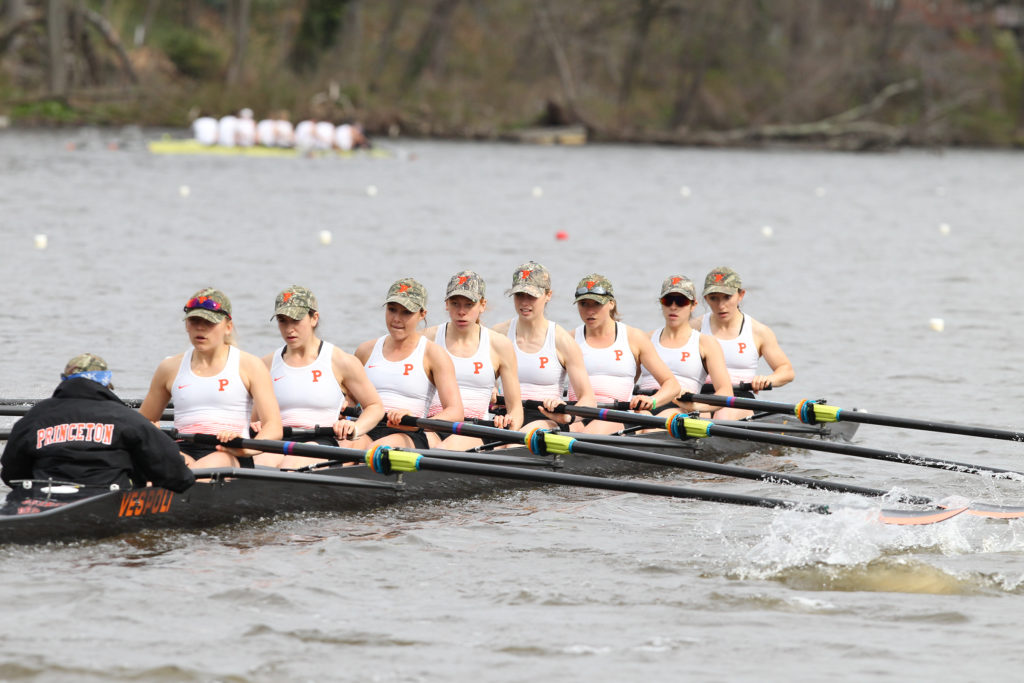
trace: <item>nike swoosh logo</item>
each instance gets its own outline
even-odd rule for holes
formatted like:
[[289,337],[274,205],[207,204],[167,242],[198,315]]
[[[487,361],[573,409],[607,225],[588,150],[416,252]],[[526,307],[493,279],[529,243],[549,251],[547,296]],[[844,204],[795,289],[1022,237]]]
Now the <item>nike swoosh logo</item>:
[[279,381],[279,380],[284,378],[284,376],[279,376],[281,377],[277,377],[273,378],[273,381]]
[[376,367],[378,365],[376,364],[372,364],[367,366],[366,365],[367,369]]
[[181,385],[177,385],[177,389],[179,389],[179,390],[187,387],[191,385],[189,384],[185,384]]

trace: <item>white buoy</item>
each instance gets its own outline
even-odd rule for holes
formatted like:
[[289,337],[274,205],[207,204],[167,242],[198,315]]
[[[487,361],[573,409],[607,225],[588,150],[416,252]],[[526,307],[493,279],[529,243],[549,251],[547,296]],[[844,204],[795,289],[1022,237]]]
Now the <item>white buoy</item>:
[[535,198],[539,198],[543,196],[543,190],[540,186],[536,186],[532,188],[531,194]]
[[938,332],[942,332],[944,329],[944,320],[941,318],[931,318],[929,321],[929,325],[932,330]]
[[761,228],[761,232],[764,237],[771,237],[773,234],[773,227],[765,225]]
[[48,242],[47,235],[43,234],[38,234],[34,236],[34,242],[35,248],[42,250],[47,248]]
[[322,245],[327,245],[331,244],[332,239],[332,235],[331,231],[325,229],[319,232],[319,240]]
[[687,186],[682,186],[680,189],[680,195],[683,197],[690,197],[692,193],[691,188]]
[[181,185],[179,188],[179,193],[182,198],[186,198],[190,196],[190,190],[189,186],[185,185]]
[[378,188],[374,185],[369,185],[366,189],[366,194],[371,197],[377,196],[378,192]]
[[941,223],[938,228],[940,234],[945,235],[949,235],[951,231],[950,225],[946,223]]
[[815,195],[820,198],[820,197],[824,197],[826,193],[826,189],[823,187],[818,186],[815,190]]

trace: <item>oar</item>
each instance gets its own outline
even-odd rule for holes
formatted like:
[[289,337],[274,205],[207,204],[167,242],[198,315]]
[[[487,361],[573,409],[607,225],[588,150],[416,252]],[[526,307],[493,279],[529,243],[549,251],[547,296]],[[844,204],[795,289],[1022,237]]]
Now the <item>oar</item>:
[[[579,440],[579,433],[566,434],[544,430],[534,430],[528,434],[479,425],[405,416],[403,423],[434,431],[486,438],[503,439],[508,443],[523,443],[535,454],[550,453],[560,454],[581,453],[637,462],[643,462],[740,478],[770,482],[783,482],[826,491],[881,497],[891,493],[884,490],[826,481],[796,475],[772,472],[632,449],[598,444]],[[985,503],[971,503],[966,512],[980,516],[999,518],[1024,518],[1024,507],[996,506]],[[901,494],[898,501],[914,504],[942,506],[931,497],[908,494]],[[649,440],[645,440],[648,447],[654,444]]]
[[711,421],[690,418],[680,414],[667,418],[621,411],[563,404],[558,407],[558,411],[589,418],[667,429],[678,438],[702,438],[710,436],[720,436],[740,440],[848,455],[971,474],[1004,475],[1015,475],[1024,478],[1024,472],[946,460],[805,438],[750,431],[738,428],[721,426]]
[[[0,406],[31,406],[43,400],[39,398],[0,398]],[[134,398],[128,399],[121,399],[121,402],[130,407],[137,408],[141,406],[144,399]],[[167,408],[172,408],[173,404],[169,403]]]
[[393,482],[384,482],[306,473],[301,473],[271,470],[226,467],[224,468],[197,469],[192,472],[197,479],[209,479],[214,482],[221,481],[231,478],[240,479],[248,479],[294,483],[302,483],[355,488],[367,488],[400,491],[403,487]]
[[[23,405],[19,406],[0,406],[0,416],[16,416],[20,417],[25,415],[33,406],[29,405]],[[161,416],[161,420],[173,420],[173,411],[167,410]]]
[[[700,399],[713,405],[765,411],[775,413],[792,413],[802,421],[809,424],[842,421],[904,428],[1014,441],[1024,441],[1024,432],[996,429],[958,424],[942,421],[921,420],[876,414],[860,411],[843,409],[812,400],[805,400],[795,404],[791,404],[733,397],[704,396]],[[696,394],[684,394],[681,400],[690,400],[686,397],[696,397]]]
[[[478,463],[462,462],[422,455],[418,452],[384,447],[378,447],[367,452],[351,449],[289,442],[243,439],[239,438],[225,444],[233,447],[258,449],[269,452],[320,457],[330,450],[336,459],[352,461],[364,461],[376,472],[384,474],[422,470],[442,471],[460,474],[618,491],[777,509],[789,509],[824,514],[833,514],[831,506],[820,504],[807,504],[779,499],[685,488],[640,481],[619,480],[590,476]],[[940,522],[965,512],[966,507],[937,511],[881,510],[877,518],[882,523],[904,525],[919,525]],[[179,435],[179,438],[212,445],[218,443],[215,437],[208,435]]]
[[[794,423],[790,424],[765,422],[748,419],[742,420],[715,420],[715,424],[735,427],[757,431],[823,435],[827,432],[823,427]],[[614,401],[616,402],[598,403],[596,408],[603,409],[630,411],[630,403],[626,401]]]

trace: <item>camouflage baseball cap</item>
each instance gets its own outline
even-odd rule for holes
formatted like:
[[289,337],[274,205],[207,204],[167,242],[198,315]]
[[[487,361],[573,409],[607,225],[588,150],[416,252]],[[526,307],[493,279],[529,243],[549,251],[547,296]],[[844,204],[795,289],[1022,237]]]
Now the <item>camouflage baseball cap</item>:
[[279,315],[283,315],[295,320],[302,320],[308,314],[319,310],[318,303],[312,291],[302,286],[292,285],[278,294],[276,298],[274,314],[271,319]]
[[742,285],[740,277],[734,270],[728,267],[722,266],[714,269],[706,275],[702,297],[712,293],[723,293],[731,296],[741,289]]
[[674,275],[667,278],[663,282],[659,298],[664,297],[669,294],[681,294],[692,301],[696,300],[695,284],[686,276],[678,275]]
[[85,377],[113,389],[111,381],[111,374],[108,364],[98,355],[90,353],[82,353],[69,360],[61,374],[61,379],[64,380],[75,377]]
[[396,303],[401,305],[411,312],[416,312],[426,307],[427,299],[427,293],[425,287],[414,278],[402,278],[393,283],[389,289],[384,303]]
[[524,293],[536,297],[540,297],[551,290],[551,280],[550,275],[544,266],[534,261],[530,261],[517,267],[513,275],[513,283],[511,288],[506,291],[506,295],[513,295],[517,293]]
[[226,319],[231,320],[231,302],[223,292],[214,288],[204,288],[195,293],[184,305],[185,318],[194,317],[199,317],[216,324]]
[[486,286],[484,281],[476,272],[469,270],[464,270],[455,275],[449,280],[446,291],[445,300],[454,296],[462,296],[467,298],[476,303],[485,297]]
[[599,274],[593,273],[582,278],[577,285],[575,292],[575,297],[574,302],[578,302],[585,299],[593,300],[601,304],[604,304],[614,299],[614,292],[611,282],[605,277]]

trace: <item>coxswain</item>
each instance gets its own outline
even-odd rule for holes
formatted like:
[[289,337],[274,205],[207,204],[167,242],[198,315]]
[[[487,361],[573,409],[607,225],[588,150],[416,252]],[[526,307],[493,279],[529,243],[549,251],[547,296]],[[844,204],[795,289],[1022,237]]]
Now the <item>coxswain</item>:
[[[334,436],[318,436],[307,440],[324,445],[339,446],[339,440],[346,440],[345,447],[366,449],[371,441],[366,434],[385,416],[381,400],[357,357],[316,336],[320,320],[319,306],[313,291],[301,286],[294,285],[277,294],[272,320],[276,321],[285,345],[262,359],[269,371],[283,426],[302,429],[333,426]],[[263,453],[255,458],[256,464],[287,468],[297,468],[323,461],[318,459],[269,453]],[[342,419],[340,415],[347,395],[361,407],[361,413],[357,420]],[[261,425],[257,422],[254,427],[258,430]]]
[[381,398],[387,418],[386,424],[380,424],[369,432],[373,447],[383,445],[410,448],[430,448],[440,441],[438,436],[415,427],[400,425],[403,416],[427,417],[435,391],[443,409],[434,418],[447,421],[462,421],[464,414],[452,360],[442,348],[422,335],[416,327],[426,318],[427,293],[422,284],[412,278],[403,278],[390,285],[385,302],[385,322],[389,334],[361,343],[354,354],[364,365],[368,376]]
[[[113,391],[111,372],[106,362],[95,354],[85,353],[71,358],[61,374],[61,380],[51,397],[33,405],[13,427],[0,461],[0,479],[14,490],[7,497],[4,513],[33,512],[115,487],[126,490],[151,484],[182,493],[194,483],[194,477],[183,461],[173,440],[137,412],[126,406]],[[21,482],[32,482],[30,489]]]
[[276,440],[282,437],[281,420],[268,369],[257,356],[240,350],[235,344],[230,300],[222,291],[205,287],[187,300],[184,307],[186,332],[192,345],[187,351],[164,359],[157,367],[140,411],[149,421],[158,422],[169,401],[174,401],[174,428],[181,433],[213,434],[221,443],[214,447],[181,441],[179,447],[188,464],[196,468],[250,466],[258,450],[230,448],[222,444],[236,438],[249,436],[250,418],[254,411],[261,418],[261,428],[254,438]]
[[[722,348],[712,336],[701,333],[690,326],[690,319],[696,304],[696,287],[688,277],[674,274],[663,281],[659,298],[664,325],[649,334],[655,350],[676,378],[682,392],[699,393],[707,380],[713,385],[715,393],[722,396],[733,396],[731,380],[726,367]],[[650,412],[664,416],[709,408],[675,400],[672,402],[658,405]],[[659,382],[643,367],[638,384],[641,393],[655,393],[660,387]]]
[[522,400],[534,400],[542,402],[543,408],[524,407],[524,431],[531,431],[536,428],[556,429],[573,421],[573,416],[551,412],[565,401],[564,394],[567,377],[579,405],[594,407],[596,403],[581,351],[571,335],[562,327],[544,317],[545,309],[552,295],[550,274],[542,264],[531,261],[518,266],[513,274],[512,286],[506,293],[512,296],[517,316],[494,327],[496,333],[507,335],[512,342],[516,357]]
[[[679,383],[655,349],[649,337],[641,330],[622,323],[612,284],[605,276],[595,273],[583,277],[577,284],[574,300],[583,323],[575,329],[575,340],[580,348],[595,397],[599,403],[628,402],[631,409],[649,411],[654,410],[660,405],[670,404],[680,393]],[[647,369],[660,387],[653,395],[632,395],[641,368]],[[595,419],[584,421],[581,431],[593,433],[611,433],[623,430],[624,424]],[[570,391],[570,400],[576,397]]]
[[[523,414],[515,355],[511,341],[504,336],[495,333],[480,323],[480,318],[486,308],[485,281],[473,270],[464,270],[452,276],[447,285],[445,303],[450,321],[427,329],[422,333],[447,352],[453,363],[466,419],[489,419],[490,406],[499,378],[508,409],[506,414],[492,416],[495,427],[517,430],[523,425]],[[467,450],[482,444],[482,439],[452,434],[441,441],[441,448],[453,450]],[[430,417],[436,416],[442,409],[436,395],[429,412]]]
[[[698,319],[700,333],[713,335],[722,347],[727,368],[734,386],[734,396],[753,398],[755,393],[768,388],[776,388],[791,382],[795,375],[793,366],[779,345],[773,330],[741,311],[740,306],[745,294],[740,277],[732,268],[722,266],[714,269],[707,274],[702,295],[709,312]],[[720,410],[716,415],[721,419],[734,419],[749,415],[751,411],[738,411],[729,408],[728,416]],[[772,372],[766,376],[757,374],[759,358],[765,359]],[[702,393],[714,393],[714,388],[705,382]],[[750,383],[752,391],[735,388],[742,383]]]

